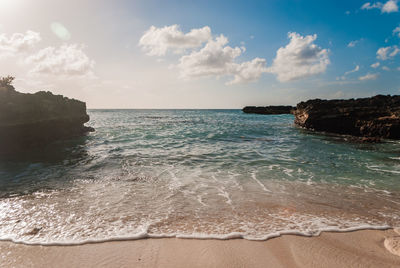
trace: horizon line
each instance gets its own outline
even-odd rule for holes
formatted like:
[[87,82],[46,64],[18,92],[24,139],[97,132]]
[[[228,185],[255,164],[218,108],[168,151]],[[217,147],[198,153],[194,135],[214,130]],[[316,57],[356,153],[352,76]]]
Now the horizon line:
[[241,110],[244,108],[89,108],[89,107],[86,109],[91,110]]

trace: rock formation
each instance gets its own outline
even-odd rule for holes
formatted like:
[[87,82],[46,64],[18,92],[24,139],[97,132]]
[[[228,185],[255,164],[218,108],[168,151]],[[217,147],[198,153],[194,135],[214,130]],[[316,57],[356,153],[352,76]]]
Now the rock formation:
[[293,112],[295,116],[295,124],[305,128],[320,131],[364,137],[367,140],[375,141],[381,138],[400,139],[400,96],[390,96],[378,95],[370,98],[366,98],[343,100],[324,100],[318,99],[310,100],[297,104],[297,109]]
[[54,95],[50,92],[41,91],[34,94],[26,94],[15,91],[14,87],[10,85],[0,84],[0,154],[6,154],[31,148],[32,147],[43,145],[60,139],[64,139],[82,135],[87,132],[95,130],[94,129],[83,125],[90,120],[86,112],[86,104],[80,101],[64,97],[60,95]]
[[261,107],[251,106],[247,106],[242,109],[242,111],[245,113],[265,114],[290,114],[293,109],[295,109],[295,107],[289,106],[271,106]]

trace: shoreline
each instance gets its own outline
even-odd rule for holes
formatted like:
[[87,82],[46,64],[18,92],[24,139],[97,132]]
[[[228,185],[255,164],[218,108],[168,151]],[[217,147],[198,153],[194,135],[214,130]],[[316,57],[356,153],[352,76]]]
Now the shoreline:
[[309,237],[296,235],[284,235],[264,241],[251,241],[239,238],[226,240],[208,239],[150,238],[127,241],[114,241],[81,245],[53,246],[26,245],[2,241],[0,245],[0,260],[4,267],[26,266],[33,267],[49,266],[68,267],[166,267],[309,267],[400,267],[400,257],[389,252],[385,247],[385,237],[400,237],[393,229],[385,230],[363,230],[343,232],[324,232],[318,236]]
[[317,237],[324,233],[344,233],[369,230],[374,230],[381,231],[398,229],[399,228],[385,225],[381,226],[367,225],[362,226],[340,229],[331,228],[327,229],[322,229],[314,234],[308,234],[290,230],[273,233],[267,235],[261,238],[257,239],[246,238],[242,233],[231,233],[224,235],[216,235],[194,234],[190,235],[174,234],[151,234],[143,233],[130,237],[115,237],[93,240],[86,240],[78,242],[47,242],[49,243],[34,242],[16,241],[12,239],[0,239],[0,243],[5,242],[29,246],[79,246],[91,244],[95,244],[113,242],[126,242],[147,239],[171,239],[203,240],[208,240],[227,241],[237,239],[241,239],[249,241],[262,242],[288,235],[304,237]]

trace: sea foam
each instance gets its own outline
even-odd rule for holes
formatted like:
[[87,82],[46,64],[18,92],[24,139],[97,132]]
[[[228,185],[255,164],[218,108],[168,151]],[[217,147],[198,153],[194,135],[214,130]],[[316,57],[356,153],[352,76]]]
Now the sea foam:
[[385,229],[397,226],[400,218],[400,195],[398,155],[400,143],[391,142],[380,144],[352,144],[337,137],[314,135],[294,127],[292,115],[274,116],[246,115],[237,110],[91,110],[92,126],[97,130],[85,138],[57,144],[54,148],[37,151],[31,159],[27,156],[16,161],[0,162],[0,240],[31,244],[54,245],[68,245],[120,240],[167,237],[195,239],[233,239],[264,240],[287,234],[314,236],[324,231],[350,231],[362,229]]

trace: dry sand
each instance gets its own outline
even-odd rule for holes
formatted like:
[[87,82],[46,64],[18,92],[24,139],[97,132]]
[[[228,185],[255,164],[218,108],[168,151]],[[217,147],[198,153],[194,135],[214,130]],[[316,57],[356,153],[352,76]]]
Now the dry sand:
[[155,239],[147,239],[132,241],[98,243],[75,246],[30,246],[5,242],[0,242],[0,267],[175,267],[308,267],[400,267],[400,257],[393,254],[386,250],[384,244],[385,238],[400,236],[393,230],[380,231],[372,230],[365,230],[345,233],[324,233],[317,237],[306,237],[287,235],[266,241],[259,242],[240,239],[226,240],[196,240],[171,238]]

